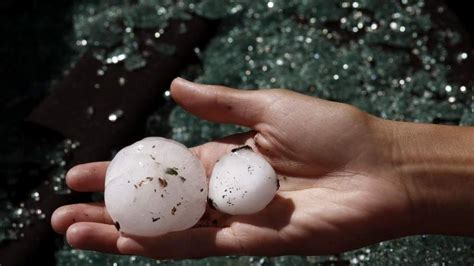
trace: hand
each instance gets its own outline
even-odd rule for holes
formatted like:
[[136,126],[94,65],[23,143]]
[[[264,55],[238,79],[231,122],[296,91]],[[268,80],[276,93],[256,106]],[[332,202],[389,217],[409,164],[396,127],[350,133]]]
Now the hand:
[[[400,143],[394,126],[398,124],[373,117],[351,106],[319,99],[284,90],[267,90],[247,91],[192,83],[177,78],[171,85],[171,93],[176,102],[188,111],[202,118],[215,122],[237,124],[251,128],[249,132],[235,135],[201,145],[192,149],[203,163],[209,176],[215,160],[235,147],[247,144],[266,158],[280,175],[281,187],[274,200],[261,212],[246,216],[227,216],[208,210],[200,224],[206,227],[198,227],[150,239],[126,237],[118,233],[103,204],[77,204],[61,207],[53,214],[52,225],[57,232],[66,234],[68,242],[75,248],[96,250],[104,252],[140,255],[158,259],[171,258],[192,258],[235,254],[250,255],[275,255],[296,254],[307,255],[330,254],[357,248],[381,241],[421,232],[418,224],[421,220],[417,213],[426,193],[418,193],[423,185],[413,182],[414,174],[406,172],[397,156],[400,152]],[[76,191],[103,191],[107,161],[76,166],[71,169],[66,178],[69,186]]]

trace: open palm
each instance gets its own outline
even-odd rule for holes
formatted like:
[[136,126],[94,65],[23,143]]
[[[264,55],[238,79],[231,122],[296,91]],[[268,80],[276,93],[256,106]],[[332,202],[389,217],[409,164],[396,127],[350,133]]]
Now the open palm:
[[[204,164],[209,177],[215,161],[233,148],[246,144],[264,156],[279,174],[281,188],[272,202],[263,210],[253,215],[239,216],[223,215],[209,208],[197,227],[152,238],[131,238],[121,235],[116,229],[103,204],[86,203],[64,206],[55,211],[52,218],[53,228],[60,233],[66,233],[68,241],[73,247],[115,253],[134,254],[155,258],[190,258],[236,254],[255,255],[274,255],[297,254],[313,255],[335,253],[360,247],[383,240],[402,236],[410,233],[411,217],[411,201],[403,183],[395,169],[390,163],[391,145],[383,136],[390,133],[382,121],[347,105],[326,101],[284,90],[243,91],[217,86],[201,85],[178,79],[172,83],[172,94],[177,103],[190,112],[202,118],[216,122],[237,124],[252,128],[249,132],[235,135],[201,145],[192,149]],[[103,191],[107,162],[98,162],[77,166],[68,173],[67,182],[72,189],[80,191]]]

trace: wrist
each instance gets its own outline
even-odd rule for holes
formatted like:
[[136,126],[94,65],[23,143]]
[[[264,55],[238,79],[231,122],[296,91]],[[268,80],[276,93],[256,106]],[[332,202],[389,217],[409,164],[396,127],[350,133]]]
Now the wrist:
[[391,163],[405,187],[412,204],[413,231],[418,234],[451,234],[474,235],[474,128],[410,123],[390,121],[385,120],[384,127],[390,142]]

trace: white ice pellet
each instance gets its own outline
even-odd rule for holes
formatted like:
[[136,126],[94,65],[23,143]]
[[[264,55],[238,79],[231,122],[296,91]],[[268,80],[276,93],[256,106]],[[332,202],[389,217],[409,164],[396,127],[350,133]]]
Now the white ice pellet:
[[209,203],[214,207],[221,212],[236,215],[240,215],[256,213],[266,207],[274,197],[279,187],[279,182],[275,172],[269,163],[263,157],[256,153],[248,146],[235,149],[221,158],[215,163],[209,183]]
[[119,231],[130,235],[151,237],[161,235],[170,232],[183,230],[194,226],[205,212],[208,189],[208,184],[203,166],[198,158],[188,149],[183,145],[174,141],[158,137],[146,138],[120,150],[109,165],[106,176],[104,197],[107,210]]

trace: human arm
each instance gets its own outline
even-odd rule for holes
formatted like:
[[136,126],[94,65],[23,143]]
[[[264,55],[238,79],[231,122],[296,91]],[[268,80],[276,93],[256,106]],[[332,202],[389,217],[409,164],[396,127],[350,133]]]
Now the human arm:
[[[216,86],[202,85],[176,79],[171,86],[172,95],[176,102],[188,111],[204,119],[220,123],[238,124],[251,128],[249,132],[235,135],[201,145],[192,149],[203,163],[209,176],[215,161],[231,149],[244,144],[249,145],[267,159],[281,177],[281,188],[276,197],[266,208],[257,214],[245,216],[227,216],[209,210],[204,218],[217,221],[206,227],[193,228],[151,239],[128,238],[117,233],[103,205],[80,204],[61,207],[53,214],[52,223],[56,231],[65,234],[73,247],[116,253],[141,255],[156,258],[189,258],[232,254],[263,255],[301,254],[306,255],[329,254],[357,248],[381,241],[414,234],[438,233],[472,235],[474,172],[473,156],[474,152],[473,129],[456,127],[397,122],[377,118],[348,105],[327,101],[285,90],[267,90],[245,91]],[[67,175],[68,186],[79,191],[102,191],[107,162],[82,165],[74,168]]]

